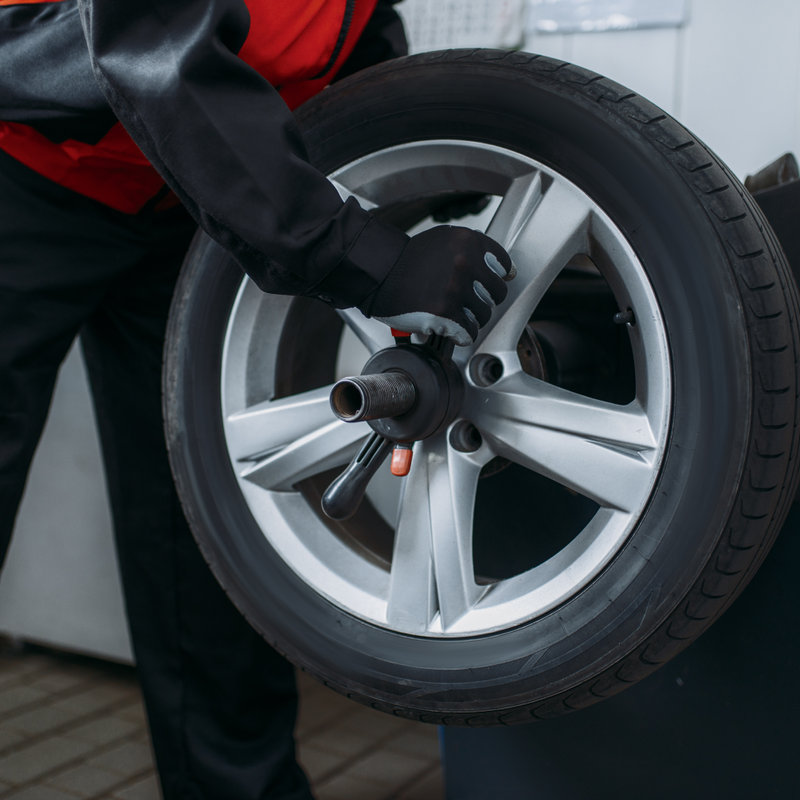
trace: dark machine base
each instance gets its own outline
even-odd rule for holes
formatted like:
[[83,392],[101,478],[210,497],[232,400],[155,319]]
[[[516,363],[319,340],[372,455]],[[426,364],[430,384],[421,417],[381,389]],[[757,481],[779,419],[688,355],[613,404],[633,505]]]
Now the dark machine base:
[[484,729],[446,728],[442,730],[446,800],[625,800],[642,796],[654,800],[697,800],[716,797],[728,800],[782,800],[800,796],[800,771],[796,762],[800,703],[794,683],[800,661],[800,605],[797,598],[795,569],[800,560],[800,507],[795,506],[774,549],[749,587],[717,623],[683,653],[640,684],[594,706],[560,718],[515,727]]

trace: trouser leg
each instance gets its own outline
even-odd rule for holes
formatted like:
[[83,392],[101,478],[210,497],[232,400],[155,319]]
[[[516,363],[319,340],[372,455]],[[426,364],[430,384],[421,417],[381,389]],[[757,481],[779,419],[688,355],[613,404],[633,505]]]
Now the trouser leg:
[[59,316],[47,314],[44,320],[36,319],[35,300],[25,293],[19,293],[9,281],[5,270],[0,265],[0,567],[5,559],[29,467],[46,418],[58,368],[69,347],[79,323],[69,314]]
[[146,258],[108,290],[101,306],[82,331],[81,338],[93,393],[106,466],[128,617],[165,798],[229,800],[310,798],[307,782],[295,761],[293,734],[297,703],[293,669],[248,626],[220,588],[201,557],[184,520],[172,484],[164,443],[160,398],[161,360],[165,322],[176,271],[187,242],[167,231],[155,236]]
[[190,538],[172,490],[161,434],[159,373],[164,320],[175,273],[192,228],[174,215],[148,220],[117,214],[46,181],[0,153],[0,556],[5,550],[31,457],[44,422],[58,368],[79,327],[88,319],[84,334],[112,500],[127,609],[159,768],[167,799],[309,798],[306,781],[295,762],[292,737],[296,700],[292,670],[240,618],[211,577]]
[[[84,319],[90,314],[103,292],[102,281],[107,265],[100,248],[89,247],[74,226],[74,213],[63,206],[61,190],[0,153],[0,566],[4,560],[31,460],[46,418],[58,369]],[[82,249],[82,257],[71,264],[67,254],[75,248]]]

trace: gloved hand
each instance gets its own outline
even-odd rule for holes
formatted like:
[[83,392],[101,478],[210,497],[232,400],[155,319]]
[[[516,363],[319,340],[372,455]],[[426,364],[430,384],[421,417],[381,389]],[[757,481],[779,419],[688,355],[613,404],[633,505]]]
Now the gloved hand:
[[361,303],[360,310],[396,329],[426,335],[437,334],[453,339],[457,345],[467,345],[476,338],[479,328],[488,321],[495,305],[503,301],[507,293],[505,282],[513,276],[511,259],[504,249],[488,236],[467,228],[452,226],[438,226],[411,237],[392,268],[378,288]]

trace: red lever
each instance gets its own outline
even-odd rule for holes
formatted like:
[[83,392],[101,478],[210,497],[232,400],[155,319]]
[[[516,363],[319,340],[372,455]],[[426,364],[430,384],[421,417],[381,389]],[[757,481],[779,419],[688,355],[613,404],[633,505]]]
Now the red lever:
[[398,338],[406,338],[411,336],[411,333],[396,329],[391,327],[391,333],[393,337]]
[[413,452],[411,445],[403,444],[398,444],[393,448],[391,459],[391,473],[396,476],[401,477],[408,475],[411,467]]

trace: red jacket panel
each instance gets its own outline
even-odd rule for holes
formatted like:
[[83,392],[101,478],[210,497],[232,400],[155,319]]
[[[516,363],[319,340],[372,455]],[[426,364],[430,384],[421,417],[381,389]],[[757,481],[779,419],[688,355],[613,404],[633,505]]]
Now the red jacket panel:
[[[246,0],[250,16],[250,29],[239,56],[277,89],[288,106],[293,109],[325,87],[349,55],[375,7],[376,0],[307,0],[289,3],[276,0]],[[0,148],[33,170],[59,184],[125,213],[136,213],[163,188],[164,181],[118,122],[97,142],[86,142],[74,139],[54,142],[29,124],[0,121]],[[53,3],[64,3],[68,0],[0,0],[0,6]]]

